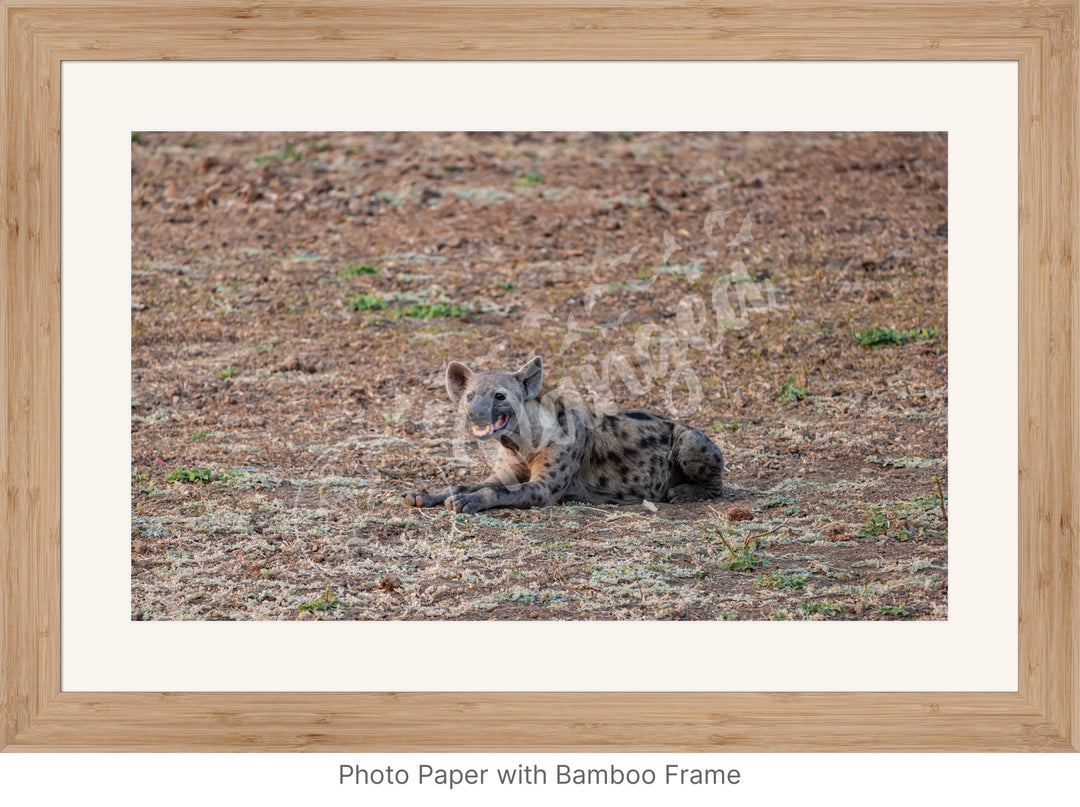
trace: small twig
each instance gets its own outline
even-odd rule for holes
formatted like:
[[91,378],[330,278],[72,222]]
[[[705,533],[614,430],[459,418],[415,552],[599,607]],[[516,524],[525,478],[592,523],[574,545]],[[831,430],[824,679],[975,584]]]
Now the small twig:
[[[574,503],[572,507],[576,509],[590,511],[605,515],[608,522],[625,518],[642,518],[643,514],[639,511],[619,512],[615,510],[589,506],[584,504]],[[543,509],[548,513],[548,521],[552,523],[555,512],[550,506]]]
[[626,518],[641,518],[642,514],[636,511],[635,512],[619,513],[612,513],[606,517],[605,522],[609,522]]
[[745,547],[748,547],[750,542],[759,538],[775,533],[783,527],[794,516],[790,516],[776,527],[770,530],[745,537],[743,542]]
[[941,481],[939,477],[935,475],[933,478],[937,486],[940,506],[943,518],[943,519],[947,524],[948,520],[946,509]]
[[595,512],[603,513],[607,514],[611,511],[603,510],[603,509],[586,505],[577,503],[574,503],[570,506],[584,510],[591,510]]
[[736,552],[731,545],[726,539],[723,535],[722,531],[718,531],[716,535],[724,545],[727,549],[729,553],[733,558],[736,556]]

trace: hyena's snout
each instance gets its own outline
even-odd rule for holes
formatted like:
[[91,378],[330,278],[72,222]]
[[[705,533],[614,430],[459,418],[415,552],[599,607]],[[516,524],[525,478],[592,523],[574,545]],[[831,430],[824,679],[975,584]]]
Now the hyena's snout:
[[492,418],[492,414],[490,405],[485,405],[481,404],[473,406],[468,409],[466,414],[467,420],[470,425],[485,425],[491,422]]
[[467,413],[467,420],[475,437],[486,437],[502,430],[507,426],[509,419],[509,414],[504,412],[497,412],[491,407],[481,405],[470,407]]

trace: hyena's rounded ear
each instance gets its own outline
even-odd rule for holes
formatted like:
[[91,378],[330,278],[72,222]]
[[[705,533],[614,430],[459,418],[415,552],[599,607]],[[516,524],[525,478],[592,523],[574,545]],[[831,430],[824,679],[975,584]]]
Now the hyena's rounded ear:
[[471,370],[465,365],[456,361],[451,361],[446,372],[446,386],[449,397],[453,403],[457,403],[463,394],[468,383],[473,374]]
[[517,371],[515,375],[521,382],[525,390],[525,400],[538,397],[541,387],[543,370],[541,357],[537,356]]

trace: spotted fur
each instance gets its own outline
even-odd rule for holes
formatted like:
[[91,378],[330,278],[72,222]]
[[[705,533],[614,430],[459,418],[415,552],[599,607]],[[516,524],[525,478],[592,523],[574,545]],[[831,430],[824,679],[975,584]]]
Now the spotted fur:
[[484,442],[498,441],[493,473],[479,484],[453,486],[439,493],[410,492],[403,495],[404,503],[418,507],[444,506],[457,512],[470,513],[491,508],[547,506],[565,500],[604,504],[667,500],[682,503],[721,496],[723,460],[720,449],[702,432],[664,417],[642,411],[596,414],[579,402],[569,402],[554,392],[539,399],[543,370],[539,356],[514,372],[492,370],[475,373],[459,362],[451,362],[445,375],[449,399],[456,404],[471,436]]

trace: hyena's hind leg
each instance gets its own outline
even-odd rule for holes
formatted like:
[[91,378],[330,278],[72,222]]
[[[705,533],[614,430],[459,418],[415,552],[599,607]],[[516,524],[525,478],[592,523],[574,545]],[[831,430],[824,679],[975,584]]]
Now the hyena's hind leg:
[[723,468],[723,458],[720,450],[705,434],[695,429],[687,428],[675,438],[671,454],[674,486],[669,489],[667,496],[668,500],[674,502],[689,502],[721,497],[723,490],[722,480]]

